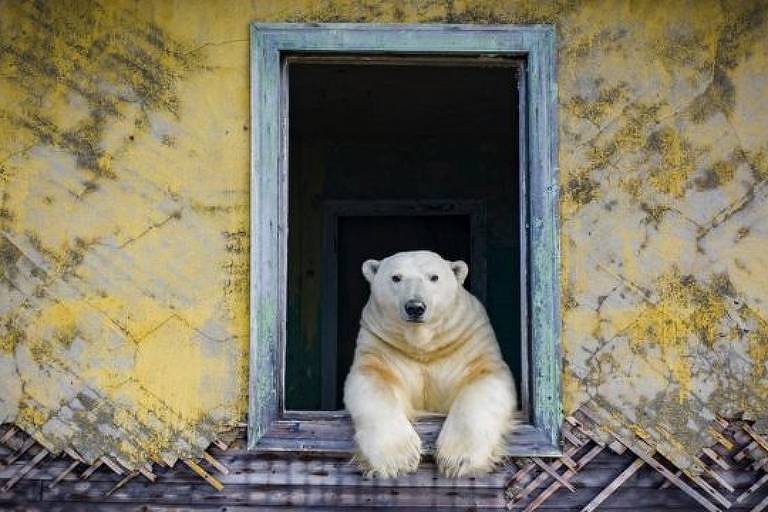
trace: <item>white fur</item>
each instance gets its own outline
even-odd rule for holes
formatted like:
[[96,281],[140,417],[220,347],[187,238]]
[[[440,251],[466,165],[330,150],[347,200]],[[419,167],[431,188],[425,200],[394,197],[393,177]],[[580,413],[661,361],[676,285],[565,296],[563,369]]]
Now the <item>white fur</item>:
[[[363,264],[363,273],[371,284],[371,296],[363,311],[354,361],[345,385],[344,400],[353,420],[361,465],[370,473],[386,477],[414,471],[420,460],[420,441],[411,423],[419,410],[448,414],[437,442],[437,461],[442,472],[453,477],[490,471],[504,452],[504,437],[513,426],[513,415],[517,399],[511,371],[503,361],[494,333],[482,304],[461,286],[468,272],[465,262],[447,262],[438,255],[427,251],[415,251],[396,254],[381,261],[369,260]],[[427,308],[422,323],[409,322],[404,310],[405,302],[414,299],[422,300]],[[399,276],[399,283],[392,280],[394,274]]]

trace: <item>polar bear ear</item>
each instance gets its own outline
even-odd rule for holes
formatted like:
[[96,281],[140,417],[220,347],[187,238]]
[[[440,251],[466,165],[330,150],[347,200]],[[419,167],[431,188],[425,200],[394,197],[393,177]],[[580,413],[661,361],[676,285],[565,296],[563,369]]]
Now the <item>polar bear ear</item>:
[[469,272],[468,265],[464,261],[459,260],[452,262],[451,261],[450,266],[456,278],[460,285],[464,285],[463,284]]
[[362,266],[362,272],[368,282],[372,283],[375,276],[379,268],[380,264],[378,260],[369,259],[364,262]]

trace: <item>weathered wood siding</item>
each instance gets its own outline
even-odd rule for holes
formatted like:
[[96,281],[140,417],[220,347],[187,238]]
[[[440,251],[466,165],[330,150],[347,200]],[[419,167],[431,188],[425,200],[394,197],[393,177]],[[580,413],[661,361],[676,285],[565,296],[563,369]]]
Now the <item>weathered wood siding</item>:
[[[0,509],[35,510],[98,510],[111,511],[181,509],[186,510],[245,510],[255,506],[282,510],[309,507],[328,510],[351,508],[389,508],[393,510],[431,510],[440,509],[473,510],[506,510],[505,487],[509,479],[509,471],[500,471],[481,479],[446,479],[439,475],[434,464],[427,462],[421,465],[418,472],[398,480],[374,480],[363,478],[357,468],[344,459],[330,457],[264,456],[245,451],[243,440],[224,452],[214,448],[209,451],[229,469],[229,475],[216,475],[225,486],[222,492],[217,491],[180,464],[174,469],[159,470],[157,480],[154,484],[139,477],[108,495],[122,477],[106,469],[98,470],[86,481],[76,478],[85,465],[50,490],[51,481],[68,466],[69,461],[57,460],[35,469],[8,493],[0,492]],[[702,509],[688,495],[674,487],[664,487],[664,477],[646,466],[638,471],[601,505],[600,511],[693,511]],[[542,511],[580,510],[631,464],[634,457],[628,453],[617,455],[605,450],[577,473],[571,481],[575,489],[574,493],[562,488],[541,506]],[[733,470],[724,474],[740,494],[756,480],[754,472]],[[733,511],[748,511],[765,496],[765,488],[750,499],[729,509]],[[27,461],[23,459],[0,471],[0,487]],[[551,484],[551,479],[534,486],[531,493],[536,494]],[[0,449],[0,458],[5,458],[9,451]],[[513,509],[523,509],[524,502]]]

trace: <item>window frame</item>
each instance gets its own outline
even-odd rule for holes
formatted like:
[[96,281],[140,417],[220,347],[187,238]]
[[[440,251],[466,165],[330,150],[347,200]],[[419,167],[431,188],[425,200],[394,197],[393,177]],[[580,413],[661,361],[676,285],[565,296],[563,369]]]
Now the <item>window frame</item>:
[[[523,59],[521,89],[520,172],[521,223],[525,252],[522,278],[528,289],[528,299],[521,302],[527,315],[527,339],[529,367],[529,422],[518,426],[510,437],[508,456],[560,456],[561,392],[559,245],[555,51],[555,31],[551,25],[422,25],[252,23],[251,30],[251,255],[248,449],[264,452],[309,452],[351,454],[354,450],[352,426],[346,411],[285,411],[283,393],[285,367],[288,201],[288,153],[287,56],[295,53],[320,55],[347,54],[437,56],[515,57]],[[417,419],[416,428],[422,437],[424,453],[431,453],[443,419],[439,414]]]

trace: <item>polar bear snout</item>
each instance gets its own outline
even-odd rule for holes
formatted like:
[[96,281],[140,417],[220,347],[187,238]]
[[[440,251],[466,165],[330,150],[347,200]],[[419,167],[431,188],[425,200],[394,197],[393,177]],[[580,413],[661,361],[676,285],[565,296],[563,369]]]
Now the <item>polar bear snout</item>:
[[420,299],[411,299],[406,302],[404,306],[404,310],[406,315],[406,320],[410,322],[423,322],[425,313],[427,308],[426,304]]

